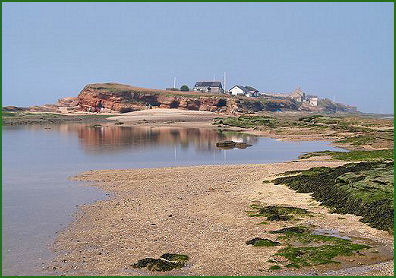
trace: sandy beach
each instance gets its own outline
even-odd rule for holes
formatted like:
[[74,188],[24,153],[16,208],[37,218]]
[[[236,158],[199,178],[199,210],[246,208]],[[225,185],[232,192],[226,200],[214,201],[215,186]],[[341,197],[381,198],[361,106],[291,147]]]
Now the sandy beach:
[[[358,216],[333,214],[313,200],[309,194],[297,193],[285,186],[262,182],[273,178],[278,174],[289,170],[304,169],[319,166],[339,166],[344,162],[306,160],[290,162],[258,165],[202,166],[147,169],[89,171],[75,178],[89,183],[85,185],[94,185],[109,193],[108,199],[79,207],[75,221],[60,233],[52,248],[57,256],[47,268],[61,275],[285,275],[289,274],[376,275],[393,275],[393,236],[387,232],[374,229],[359,221]],[[268,232],[284,227],[301,224],[338,231],[342,234],[384,250],[378,258],[358,256],[344,258],[341,265],[334,264],[292,271],[270,271],[268,261],[281,246],[256,248],[250,245],[246,245],[246,241],[256,237],[275,239],[277,236]],[[248,216],[249,204],[258,201],[266,205],[287,205],[308,209],[314,216],[288,221],[275,221],[265,225],[258,225],[262,220]],[[137,260],[147,257],[158,257],[164,253],[186,254],[191,258],[186,267],[168,272],[150,272],[145,269],[136,269],[131,267]]]

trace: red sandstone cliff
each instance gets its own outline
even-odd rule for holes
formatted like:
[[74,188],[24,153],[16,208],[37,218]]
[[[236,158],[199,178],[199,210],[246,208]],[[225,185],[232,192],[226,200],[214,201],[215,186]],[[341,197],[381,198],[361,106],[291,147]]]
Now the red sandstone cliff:
[[270,102],[257,99],[251,99],[243,97],[236,98],[223,94],[208,94],[196,92],[185,92],[150,89],[135,87],[114,83],[103,83],[101,84],[90,84],[84,87],[77,98],[80,109],[86,111],[109,111],[126,112],[144,109],[147,106],[154,106],[164,108],[173,108],[189,110],[194,110],[231,113],[240,112],[244,113],[265,110],[274,110],[278,108],[297,109],[294,102]]

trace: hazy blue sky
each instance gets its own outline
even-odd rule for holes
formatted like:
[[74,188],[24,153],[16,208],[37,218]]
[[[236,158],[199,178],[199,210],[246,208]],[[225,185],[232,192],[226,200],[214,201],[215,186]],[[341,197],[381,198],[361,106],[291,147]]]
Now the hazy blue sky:
[[184,84],[191,86],[197,81],[219,79],[227,72],[228,88],[233,84],[250,85],[264,91],[290,91],[299,86],[307,93],[358,106],[362,112],[393,113],[394,101],[394,12],[393,3],[159,3],[3,3],[3,87],[3,105],[27,105],[53,103],[59,98],[67,96],[76,96],[85,84],[97,82],[117,82],[152,88],[163,88],[173,86],[173,77],[177,77],[177,86]]

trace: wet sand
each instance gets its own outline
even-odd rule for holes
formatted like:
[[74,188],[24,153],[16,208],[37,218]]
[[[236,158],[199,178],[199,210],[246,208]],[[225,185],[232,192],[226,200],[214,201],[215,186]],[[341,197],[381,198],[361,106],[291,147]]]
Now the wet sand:
[[[81,174],[77,179],[99,187],[111,195],[109,199],[80,207],[76,216],[76,220],[59,235],[53,247],[58,257],[47,267],[52,271],[66,275],[250,275],[327,274],[352,275],[393,275],[393,236],[387,232],[374,229],[359,221],[359,216],[332,214],[307,194],[297,193],[285,186],[261,182],[287,170],[306,169],[318,166],[338,166],[344,163],[335,161],[317,161],[313,160],[256,165],[206,166],[182,167],[147,169],[91,171]],[[361,259],[357,256],[345,258],[345,264],[306,269],[293,272],[271,271],[267,269],[272,265],[266,261],[282,246],[256,248],[245,244],[247,240],[257,237],[275,239],[275,235],[267,232],[284,227],[298,225],[314,225],[322,229],[335,230],[350,237],[357,238],[364,242],[375,242],[378,246],[387,250],[388,255],[369,261]],[[314,213],[314,217],[307,217],[300,220],[273,222],[267,225],[256,225],[263,220],[246,215],[252,201],[259,201],[266,205],[289,205],[307,209]],[[147,257],[158,257],[164,253],[177,253],[189,255],[190,259],[186,267],[168,272],[150,272],[143,269],[135,269],[130,266],[140,259]]]

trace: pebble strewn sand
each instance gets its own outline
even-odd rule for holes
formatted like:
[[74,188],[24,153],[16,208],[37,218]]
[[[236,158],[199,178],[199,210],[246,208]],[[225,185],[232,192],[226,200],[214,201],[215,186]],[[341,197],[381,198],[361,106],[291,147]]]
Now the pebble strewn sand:
[[[287,170],[306,169],[316,166],[339,166],[341,161],[303,161],[260,165],[206,166],[147,169],[90,171],[77,178],[84,181],[95,181],[97,186],[113,194],[109,199],[81,207],[74,222],[58,236],[53,248],[57,256],[48,268],[60,274],[77,275],[281,275],[281,272],[272,272],[267,269],[271,265],[267,261],[281,246],[258,248],[246,245],[245,241],[255,237],[275,238],[269,231],[296,224],[280,222],[267,225],[256,225],[262,220],[246,216],[252,201],[260,201],[265,204],[284,204],[301,207],[317,213],[315,217],[309,217],[297,222],[304,224],[313,224],[325,229],[335,229],[352,236],[363,237],[378,241],[380,238],[383,244],[393,246],[393,237],[386,232],[374,229],[358,221],[359,217],[347,215],[330,214],[307,194],[297,193],[287,187],[261,182]],[[158,257],[166,252],[186,254],[190,256],[189,266],[166,273],[154,273],[134,269],[129,266],[144,257]],[[351,275],[374,274],[393,275],[393,263],[387,263],[385,268],[377,265],[356,271]]]

